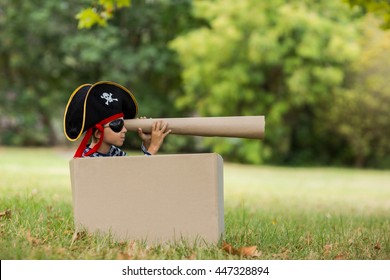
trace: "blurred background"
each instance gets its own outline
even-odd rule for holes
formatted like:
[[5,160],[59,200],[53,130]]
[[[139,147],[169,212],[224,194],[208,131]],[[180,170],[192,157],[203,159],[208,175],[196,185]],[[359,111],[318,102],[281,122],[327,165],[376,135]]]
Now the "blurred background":
[[[162,149],[167,153],[218,152],[228,161],[257,164],[300,166],[327,165],[372,168],[390,168],[390,91],[388,84],[390,73],[390,33],[381,13],[371,12],[369,4],[374,1],[312,0],[175,0],[124,0],[114,1],[72,0],[62,1],[40,0],[0,0],[0,146],[76,146],[65,139],[62,126],[64,110],[71,93],[81,84],[109,80],[122,84],[133,92],[139,103],[139,116],[164,117],[266,115],[266,132],[264,141],[223,138],[203,138],[180,136],[169,136]],[[140,141],[136,134],[128,138],[125,149],[139,149]],[[384,5],[379,11],[390,11],[389,1],[376,1]]]

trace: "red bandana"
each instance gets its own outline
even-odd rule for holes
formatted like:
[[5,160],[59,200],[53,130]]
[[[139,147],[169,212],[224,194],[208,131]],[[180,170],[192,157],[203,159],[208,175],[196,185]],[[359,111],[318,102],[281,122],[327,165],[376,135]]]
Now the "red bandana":
[[98,143],[83,156],[88,156],[96,152],[100,147],[102,143],[104,135],[104,125],[114,120],[125,116],[124,115],[123,113],[119,113],[105,119],[100,122],[92,127],[88,129],[83,139],[74,155],[74,158],[82,157],[87,145],[91,137],[93,132],[93,128],[97,129],[101,132],[101,136]]

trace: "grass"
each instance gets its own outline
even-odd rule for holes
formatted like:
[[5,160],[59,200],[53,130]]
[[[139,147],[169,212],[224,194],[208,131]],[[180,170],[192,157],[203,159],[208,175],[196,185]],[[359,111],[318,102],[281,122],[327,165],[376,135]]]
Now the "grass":
[[312,259],[390,259],[390,172],[370,170],[327,168],[288,168],[261,166],[250,166],[226,163],[224,167],[225,223],[225,241],[235,248],[256,246],[257,251],[249,256],[231,254],[221,248],[221,244],[201,246],[184,242],[170,243],[151,246],[139,241],[116,242],[109,236],[85,235],[71,243],[74,231],[71,193],[68,162],[72,155],[69,151],[61,149],[33,149],[0,147],[0,221],[0,259],[242,259],[291,259],[295,260]]

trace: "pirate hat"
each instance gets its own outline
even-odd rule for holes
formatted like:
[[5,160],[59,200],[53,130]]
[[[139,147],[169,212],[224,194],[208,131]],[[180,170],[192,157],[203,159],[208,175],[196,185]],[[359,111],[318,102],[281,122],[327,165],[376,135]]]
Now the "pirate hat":
[[[92,134],[93,128],[100,129],[104,134],[103,125],[121,117],[125,119],[132,119],[137,115],[138,107],[136,99],[130,91],[124,87],[113,82],[104,81],[93,84],[85,84],[78,87],[71,95],[67,104],[64,115],[64,132],[68,140],[73,141],[77,141],[86,130],[87,132],[74,157],[81,156]],[[95,151],[100,147],[101,141],[93,149]],[[104,139],[102,134],[100,140]]]

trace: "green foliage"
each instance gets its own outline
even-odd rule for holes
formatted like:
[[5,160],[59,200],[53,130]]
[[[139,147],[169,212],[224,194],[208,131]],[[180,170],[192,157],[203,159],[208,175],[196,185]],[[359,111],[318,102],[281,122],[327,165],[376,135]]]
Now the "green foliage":
[[[2,120],[0,126],[0,143],[12,145],[38,145],[57,144],[64,140],[62,129],[62,119],[65,106],[70,95],[77,86],[84,83],[93,83],[99,80],[112,80],[125,85],[134,91],[140,106],[140,114],[152,117],[172,116],[180,114],[172,108],[173,99],[181,93],[180,76],[180,66],[173,51],[167,48],[167,43],[177,34],[199,24],[189,14],[191,10],[191,1],[182,1],[178,4],[156,1],[147,5],[142,1],[133,1],[132,8],[117,12],[116,16],[106,28],[95,28],[78,30],[73,15],[84,5],[80,1],[57,3],[42,0],[28,1],[1,1],[1,8],[7,12],[0,15],[0,24],[4,33],[0,47],[0,67],[4,78],[0,82],[0,90],[5,99],[0,105]],[[139,140],[134,136],[134,144],[139,148]],[[56,20],[51,20],[54,15]]]
[[[87,76],[93,72],[97,79],[113,80],[126,86],[133,91],[140,106],[140,116],[157,117],[171,117],[180,115],[180,111],[174,109],[174,104],[175,97],[182,94],[180,75],[180,65],[174,53],[166,44],[177,35],[191,28],[198,26],[202,23],[191,16],[191,1],[181,1],[177,3],[168,1],[156,1],[148,3],[141,1],[132,1],[132,9],[125,9],[117,12],[116,16],[111,20],[111,24],[104,28],[94,28],[90,30],[80,30],[77,36],[68,38],[65,43],[68,47],[68,61],[78,73]],[[191,139],[182,144],[179,139],[171,138],[166,145],[169,151],[169,147],[174,147],[174,151],[178,151],[181,147],[189,146],[195,140]],[[132,137],[129,144],[139,147],[139,141],[138,137]]]
[[57,136],[56,131],[58,127],[53,119],[59,106],[63,105],[64,95],[64,89],[68,89],[68,79],[73,79],[71,71],[63,62],[66,56],[66,51],[61,44],[62,40],[65,36],[71,36],[72,20],[72,14],[76,11],[72,7],[72,1],[58,3],[50,1],[39,0],[29,1],[8,1],[0,0],[0,28],[2,32],[2,39],[0,45],[0,66],[2,78],[0,82],[0,89],[2,98],[1,109],[2,113],[1,142],[8,144],[39,145],[46,144],[53,144],[57,142]]
[[126,7],[130,7],[131,3],[131,0],[99,0],[98,2],[94,1],[93,7],[84,8],[75,16],[78,21],[78,28],[82,29],[84,28],[88,29],[95,25],[105,26],[107,25],[107,21],[113,17],[113,12],[118,9]]
[[112,17],[112,13],[104,13],[103,15],[99,14],[92,8],[86,8],[76,15],[76,17],[79,21],[78,27],[81,29],[84,28],[90,28],[96,24],[100,25],[101,26],[106,26],[107,22],[107,19]]
[[[385,65],[386,57],[386,39],[375,47],[369,43],[378,41],[363,30],[378,26],[378,22],[362,22],[363,9],[351,8],[341,0],[301,1],[295,0],[257,1],[253,0],[233,1],[169,1],[165,0],[149,1],[138,0],[112,1],[71,0],[62,2],[40,0],[24,1],[0,1],[0,27],[3,32],[0,44],[0,97],[0,145],[53,145],[65,142],[62,125],[63,111],[70,94],[78,85],[103,80],[112,80],[131,88],[140,104],[140,116],[159,117],[215,116],[234,115],[266,115],[265,141],[171,136],[164,144],[164,150],[171,153],[209,151],[221,153],[226,160],[254,163],[291,164],[336,164],[381,167],[389,166],[387,137],[389,122],[386,110],[389,104],[385,84],[388,75]],[[86,7],[90,9],[83,22],[91,28],[78,29],[75,15]],[[134,135],[125,147],[139,148],[139,139]],[[106,27],[102,28],[87,19],[95,16]],[[131,9],[121,9],[130,3]],[[367,51],[369,44],[372,55]]]
[[324,131],[313,131],[322,120],[316,118],[325,107],[318,105],[331,102],[333,92],[342,85],[345,78],[345,69],[349,63],[355,60],[359,54],[358,29],[352,22],[355,15],[343,4],[338,1],[296,1],[206,1],[196,2],[195,14],[209,21],[210,28],[202,28],[179,37],[172,42],[172,48],[178,52],[184,68],[182,76],[186,94],[178,98],[176,105],[180,108],[187,108],[203,115],[267,115],[266,139],[261,148],[248,142],[232,140],[212,140],[209,144],[224,155],[250,162],[259,163],[265,160],[271,160],[275,162],[289,162],[297,150],[302,150],[297,154],[304,153],[308,146],[301,140],[309,138],[311,153],[306,160],[318,158],[317,150],[321,145],[318,140],[324,136]]
[[178,4],[174,4],[164,1],[157,1],[150,4],[145,4],[141,1],[133,1],[131,9],[119,11],[108,27],[88,30],[82,30],[75,36],[67,38],[64,42],[68,47],[67,63],[80,73],[85,73],[94,71],[96,76],[114,80],[127,86],[132,89],[141,105],[141,114],[152,116],[157,116],[173,114],[171,103],[175,95],[180,94],[180,68],[173,51],[167,48],[167,43],[178,34],[198,24],[190,15],[191,7],[190,1],[182,1]]
[[390,1],[386,0],[345,0],[343,1],[347,2],[352,6],[357,6],[363,9],[363,11],[377,15],[381,17],[383,21],[381,25],[383,29],[389,29],[390,27]]
[[329,119],[328,124],[334,127],[347,141],[353,152],[355,165],[360,167],[365,165],[386,166],[390,164],[388,157],[390,150],[390,143],[385,135],[390,135],[389,109],[390,103],[390,92],[388,89],[388,78],[390,74],[390,59],[389,55],[390,47],[390,32],[383,31],[373,27],[378,23],[370,18],[365,21],[363,49],[361,54],[359,60],[355,62],[352,69],[353,73],[352,77],[349,83],[349,89],[344,92],[338,92],[329,115]]

